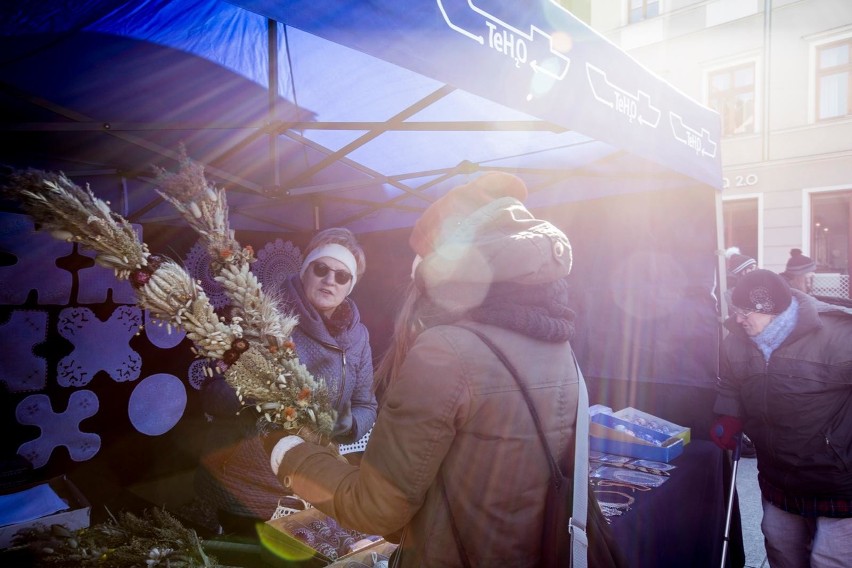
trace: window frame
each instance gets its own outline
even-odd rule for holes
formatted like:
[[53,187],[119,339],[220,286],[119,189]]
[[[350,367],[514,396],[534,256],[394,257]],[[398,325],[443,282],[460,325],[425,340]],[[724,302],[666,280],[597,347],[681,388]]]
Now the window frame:
[[[757,240],[756,244],[757,252],[755,259],[759,267],[763,267],[764,233],[764,193],[747,193],[749,194],[722,195],[722,212],[723,222],[725,217],[724,210],[725,203],[739,201],[756,201]],[[728,228],[723,226],[722,243],[728,246],[725,242]],[[737,246],[741,246],[741,243],[733,243]]]
[[[625,0],[626,25],[637,24],[657,17],[661,15],[663,10],[662,9],[663,0],[640,0],[642,5],[641,8],[641,17],[635,21],[631,18],[634,10],[631,5],[634,0]],[[649,16],[648,13],[648,4],[656,4],[656,14]]]
[[[832,39],[813,46],[813,79],[814,101],[813,112],[814,122],[821,123],[852,117],[852,36],[846,36]],[[844,72],[846,73],[847,90],[846,95],[846,113],[823,118],[820,112],[821,96],[821,78],[839,74]],[[848,48],[848,59],[845,65],[824,69],[820,65],[820,56],[824,50],[830,49],[845,44]]]
[[752,72],[752,81],[750,89],[732,87],[725,91],[726,95],[723,100],[735,99],[737,94],[751,93],[753,102],[751,111],[752,113],[750,129],[744,132],[727,132],[728,125],[725,121],[725,116],[720,112],[722,119],[722,137],[750,136],[759,132],[760,120],[758,109],[760,97],[759,80],[760,67],[757,60],[750,58],[733,62],[706,70],[704,83],[705,87],[705,100],[708,107],[714,108],[714,94],[712,86],[712,79],[716,76],[724,73],[730,75],[733,84],[733,77],[738,70],[750,67]]

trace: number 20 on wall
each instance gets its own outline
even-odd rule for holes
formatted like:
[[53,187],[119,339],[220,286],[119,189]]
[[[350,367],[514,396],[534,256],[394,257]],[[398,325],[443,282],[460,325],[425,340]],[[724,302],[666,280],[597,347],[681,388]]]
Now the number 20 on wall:
[[732,178],[726,177],[722,177],[723,185],[723,189],[726,189],[730,187],[748,187],[756,185],[758,183],[759,179],[757,174],[749,174],[745,175],[737,175]]

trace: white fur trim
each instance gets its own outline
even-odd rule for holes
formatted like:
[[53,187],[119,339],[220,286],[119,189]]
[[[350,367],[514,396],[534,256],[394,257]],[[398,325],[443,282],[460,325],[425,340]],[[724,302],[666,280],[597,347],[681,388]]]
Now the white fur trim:
[[339,261],[344,264],[352,276],[349,289],[346,294],[349,295],[354,287],[357,279],[357,263],[355,258],[351,251],[344,246],[336,243],[332,243],[318,247],[312,251],[304,260],[300,269],[300,277],[304,277],[304,274],[311,263],[316,260],[323,257],[329,257]]
[[410,276],[412,280],[414,279],[416,270],[419,265],[422,261],[422,258],[418,253],[413,260],[411,270],[411,274]]
[[302,438],[294,435],[290,435],[283,438],[276,443],[270,455],[270,465],[273,473],[277,476],[282,461],[286,453],[298,445],[304,442]]

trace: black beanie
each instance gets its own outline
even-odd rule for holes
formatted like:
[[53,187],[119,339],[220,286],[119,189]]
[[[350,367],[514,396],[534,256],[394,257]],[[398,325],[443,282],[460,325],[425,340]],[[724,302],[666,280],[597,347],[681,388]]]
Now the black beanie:
[[788,259],[786,266],[785,274],[792,276],[803,275],[816,271],[816,263],[809,257],[804,255],[801,249],[795,248],[790,250],[790,259]]
[[781,276],[769,270],[757,269],[741,277],[733,291],[732,298],[732,304],[738,308],[767,314],[776,315],[780,314],[790,306],[792,299],[792,293],[789,285]]

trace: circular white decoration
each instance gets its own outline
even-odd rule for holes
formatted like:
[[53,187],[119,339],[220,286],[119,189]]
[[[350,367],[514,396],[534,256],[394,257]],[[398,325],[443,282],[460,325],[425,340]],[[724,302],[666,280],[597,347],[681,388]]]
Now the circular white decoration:
[[302,261],[300,249],[291,242],[277,239],[273,242],[267,243],[262,249],[257,252],[257,259],[250,267],[251,271],[255,274],[266,291],[274,291],[279,289],[288,276],[299,271]]
[[188,381],[191,387],[196,390],[200,390],[208,376],[204,370],[210,365],[206,359],[195,359],[190,365],[188,371]]
[[172,429],[182,417],[186,406],[187,398],[185,387],[179,379],[173,375],[165,373],[151,375],[139,382],[130,397],[128,405],[128,415],[133,426],[141,433],[152,436],[162,435]]
[[143,311],[144,319],[144,329],[147,337],[150,342],[157,347],[163,349],[169,349],[175,347],[185,338],[186,332],[182,329],[177,329],[173,326],[169,326],[163,321],[153,318],[148,310]]

